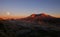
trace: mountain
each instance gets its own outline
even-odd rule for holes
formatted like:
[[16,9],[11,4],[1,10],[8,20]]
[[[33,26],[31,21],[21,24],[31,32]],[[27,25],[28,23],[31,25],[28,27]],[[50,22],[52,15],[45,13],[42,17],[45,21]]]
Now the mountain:
[[[44,13],[40,13],[42,14],[33,14],[27,17],[26,16],[27,19],[31,18],[34,19],[32,18],[36,19],[35,18],[45,19],[50,18],[48,19],[55,18],[51,16]],[[25,18],[24,18],[24,19],[25,19]]]
[[33,14],[27,17],[22,19],[23,20],[31,21],[32,19],[32,21],[37,20],[37,21],[46,19],[50,19],[55,18],[51,16],[44,13],[40,13],[42,14]]
[[31,17],[33,18],[37,17],[35,18],[44,19],[48,19],[55,18],[47,14],[43,13],[40,14],[32,14]]
[[44,13],[40,13],[42,14],[33,14],[25,18],[21,19],[22,20],[35,23],[40,23],[38,22],[42,23],[40,22],[47,23],[54,24],[58,24],[59,26],[60,22],[60,18],[57,18]]

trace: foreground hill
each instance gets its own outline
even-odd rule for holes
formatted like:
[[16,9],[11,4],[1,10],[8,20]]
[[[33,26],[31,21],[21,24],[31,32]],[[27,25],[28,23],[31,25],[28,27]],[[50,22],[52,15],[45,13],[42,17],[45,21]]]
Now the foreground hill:
[[11,19],[6,19],[8,20],[1,19],[0,22],[0,35],[1,33],[0,37],[60,37],[60,20],[59,22],[60,18],[56,18],[46,14],[32,14],[32,15],[22,19],[15,19],[17,20]]

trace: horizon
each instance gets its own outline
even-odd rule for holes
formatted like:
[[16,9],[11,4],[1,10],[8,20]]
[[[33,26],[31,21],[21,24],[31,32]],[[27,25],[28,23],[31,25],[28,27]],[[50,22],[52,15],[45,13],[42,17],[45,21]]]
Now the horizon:
[[60,18],[60,0],[0,0],[0,17],[3,18],[23,18],[31,15],[32,14],[36,14],[45,13],[54,17]]
[[[2,16],[4,17],[0,16],[0,19],[20,19],[25,18],[30,16],[33,17],[31,15],[35,16],[33,15],[40,15],[38,14],[32,14],[30,15],[25,17],[23,16]],[[46,16],[44,17],[48,16],[48,14],[44,13],[39,13]],[[56,18],[60,18],[60,17],[56,17],[49,15],[49,16]]]

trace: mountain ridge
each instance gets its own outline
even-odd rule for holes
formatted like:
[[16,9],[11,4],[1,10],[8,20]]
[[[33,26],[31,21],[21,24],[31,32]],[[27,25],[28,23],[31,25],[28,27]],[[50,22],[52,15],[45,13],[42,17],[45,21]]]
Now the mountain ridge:
[[44,13],[40,13],[42,14],[33,14],[25,18],[20,19],[26,21],[30,22],[32,22],[36,23],[41,22],[48,23],[46,22],[56,24],[60,24],[60,18],[57,18]]

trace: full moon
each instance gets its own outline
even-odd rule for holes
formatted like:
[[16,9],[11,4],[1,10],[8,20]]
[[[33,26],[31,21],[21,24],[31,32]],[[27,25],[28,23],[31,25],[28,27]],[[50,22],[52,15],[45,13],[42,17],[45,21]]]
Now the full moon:
[[5,13],[8,15],[10,15],[10,12]]

